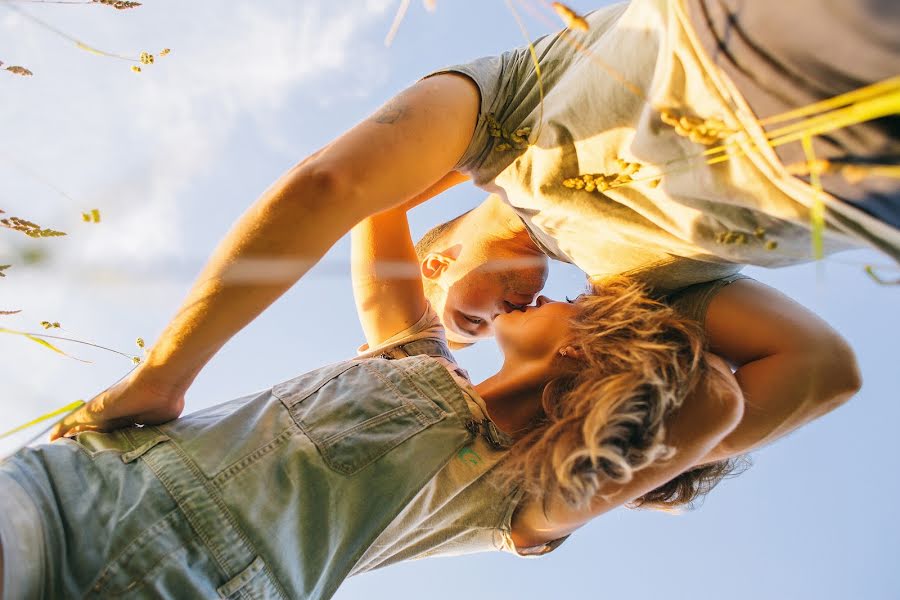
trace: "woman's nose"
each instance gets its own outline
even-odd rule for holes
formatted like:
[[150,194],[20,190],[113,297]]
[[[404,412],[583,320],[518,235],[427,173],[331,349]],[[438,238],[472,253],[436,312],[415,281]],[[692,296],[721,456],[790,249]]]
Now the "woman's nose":
[[542,295],[540,295],[536,300],[536,305],[538,306],[542,306],[547,303],[552,302],[554,301],[552,300],[546,296]]

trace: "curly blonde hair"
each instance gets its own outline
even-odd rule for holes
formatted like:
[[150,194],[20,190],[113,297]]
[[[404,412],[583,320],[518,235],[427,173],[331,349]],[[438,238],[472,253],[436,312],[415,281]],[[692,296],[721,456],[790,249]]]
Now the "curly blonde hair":
[[[580,308],[572,323],[572,345],[579,349],[578,369],[550,381],[543,390],[542,413],[529,430],[517,440],[499,471],[502,484],[519,486],[528,498],[544,501],[552,497],[560,497],[573,506],[584,506],[597,494],[604,482],[627,483],[636,471],[675,452],[665,444],[666,420],[709,371],[704,356],[704,341],[699,325],[661,302],[650,299],[640,285],[623,277],[607,279],[574,302]],[[728,473],[730,467],[718,463],[691,475],[683,474],[674,485],[662,486],[631,505],[669,507],[690,503]]]

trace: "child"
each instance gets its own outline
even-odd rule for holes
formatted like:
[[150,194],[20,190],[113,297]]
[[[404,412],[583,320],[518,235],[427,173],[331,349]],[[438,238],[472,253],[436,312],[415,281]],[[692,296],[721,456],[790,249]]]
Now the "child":
[[[474,387],[447,350],[441,327],[424,299],[404,213],[394,210],[363,221],[354,231],[354,290],[369,349],[359,358],[327,366],[260,392],[157,426],[133,427],[106,434],[88,431],[53,444],[23,450],[0,466],[0,534],[5,572],[4,597],[222,597],[329,598],[346,576],[418,556],[500,549],[533,555],[549,551],[582,523],[622,503],[638,499],[693,466],[729,456],[719,443],[739,422],[743,399],[726,365],[703,354],[698,332],[669,308],[646,299],[625,282],[607,286],[605,297],[581,297],[573,303],[546,300],[497,318],[497,340],[505,356],[500,372]],[[378,271],[383,264],[413,267],[408,279]]]

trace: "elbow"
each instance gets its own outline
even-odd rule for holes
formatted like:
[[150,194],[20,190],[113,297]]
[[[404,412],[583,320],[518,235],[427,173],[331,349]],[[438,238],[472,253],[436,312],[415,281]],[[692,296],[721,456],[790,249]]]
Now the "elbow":
[[842,348],[842,354],[841,361],[843,365],[842,381],[840,383],[840,390],[844,395],[846,400],[858,393],[862,387],[863,383],[862,377],[855,353],[846,341],[841,338]]
[[713,404],[707,412],[707,416],[710,420],[707,432],[707,444],[712,447],[720,443],[739,426],[744,416],[745,400],[743,393],[736,383],[730,383],[720,388]]
[[737,428],[744,416],[744,397],[740,389],[735,386],[722,395],[720,403],[721,404],[717,421],[718,425],[717,430],[717,441],[721,441]]
[[352,178],[335,165],[320,158],[321,153],[317,153],[295,166],[282,177],[278,184],[274,196],[276,201],[289,203],[295,206],[299,204],[306,216],[324,219],[342,219],[348,229],[368,215],[360,212],[364,206],[359,191]]
[[733,446],[730,442],[732,433],[737,430],[744,416],[744,410],[745,406],[744,395],[737,389],[728,391],[720,396],[718,406],[714,416],[713,426],[709,429],[704,449],[703,458],[700,462],[704,463],[715,462],[739,454],[742,449]]
[[819,382],[817,386],[816,402],[820,407],[822,415],[842,405],[855,395],[862,388],[862,378],[855,353],[845,339],[835,333],[817,344],[815,375]]
[[708,355],[711,369],[708,374],[706,385],[707,392],[701,396],[706,399],[703,414],[707,424],[704,428],[706,432],[705,436],[707,445],[715,446],[737,428],[744,416],[745,402],[744,394],[730,368],[719,358],[713,355]]

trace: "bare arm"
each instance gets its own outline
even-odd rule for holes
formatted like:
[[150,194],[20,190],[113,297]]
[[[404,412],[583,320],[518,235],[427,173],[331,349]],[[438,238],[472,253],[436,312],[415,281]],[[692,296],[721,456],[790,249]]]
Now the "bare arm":
[[408,225],[407,211],[469,178],[465,175],[452,170],[434,184],[399,207],[380,212],[363,220],[351,230],[351,249],[352,281],[358,316],[369,347],[374,347],[415,324],[425,312],[426,304],[421,278],[421,271]]
[[398,208],[382,212],[363,220],[352,229],[351,236],[352,281],[358,316],[368,344],[373,348],[400,332],[414,325],[424,314],[426,305],[420,271],[409,229],[405,210]]
[[842,337],[813,313],[772,288],[752,280],[739,280],[723,288],[711,301],[705,323],[711,350],[737,367],[735,375],[745,398],[744,415],[740,423],[703,462],[711,462],[751,451],[780,437],[834,409],[858,391],[861,381],[853,351]]
[[82,429],[106,429],[136,421],[159,422],[176,417],[183,407],[183,395],[201,369],[226,341],[263,311],[310,269],[338,239],[365,217],[407,202],[441,180],[454,167],[470,141],[478,110],[478,90],[469,79],[454,75],[439,75],[423,80],[400,94],[370,117],[283,175],[242,216],[220,244],[180,308],[149,353],[146,362],[125,381],[97,397],[54,429],[53,438]]
[[636,472],[626,484],[607,484],[588,506],[580,508],[572,507],[559,499],[549,499],[546,512],[539,502],[530,502],[516,511],[512,524],[512,538],[518,548],[525,548],[542,544],[567,535],[595,517],[645,494],[701,462],[740,421],[743,409],[743,401],[739,387],[727,364],[715,356],[707,355],[711,372],[667,423],[666,443],[676,449],[675,455],[668,460],[655,463]]
[[434,184],[401,205],[404,211],[408,211],[418,206],[449,189],[470,179],[468,175],[454,170],[448,173]]

